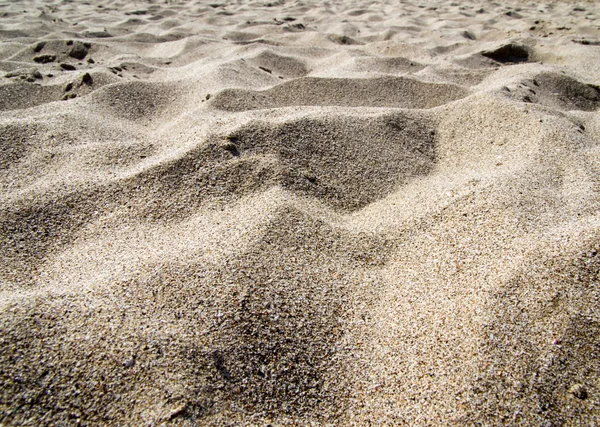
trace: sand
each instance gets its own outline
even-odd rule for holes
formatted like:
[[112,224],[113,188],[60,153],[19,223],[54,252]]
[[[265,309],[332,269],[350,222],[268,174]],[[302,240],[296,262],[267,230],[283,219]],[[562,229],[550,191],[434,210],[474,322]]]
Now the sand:
[[0,425],[183,425],[428,425],[600,425],[600,4],[591,1],[499,2],[289,0],[223,1],[25,1],[0,3]]

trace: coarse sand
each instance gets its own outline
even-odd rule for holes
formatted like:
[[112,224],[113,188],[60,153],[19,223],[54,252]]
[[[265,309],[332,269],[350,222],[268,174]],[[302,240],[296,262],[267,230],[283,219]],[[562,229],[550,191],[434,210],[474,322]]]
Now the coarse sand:
[[581,1],[301,0],[99,0],[95,1],[25,0],[0,3],[0,425],[57,426],[397,425],[420,426],[600,426],[600,2]]

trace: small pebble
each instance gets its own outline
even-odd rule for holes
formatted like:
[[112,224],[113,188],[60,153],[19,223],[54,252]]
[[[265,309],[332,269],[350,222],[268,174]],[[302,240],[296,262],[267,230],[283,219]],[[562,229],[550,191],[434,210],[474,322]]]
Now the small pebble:
[[83,84],[91,85],[93,82],[92,76],[88,73],[87,72],[82,75],[81,80]]
[[187,408],[187,403],[183,403],[174,408],[170,411],[169,419],[172,419],[182,414]]
[[34,52],[38,53],[39,52],[45,47],[46,43],[45,41],[41,41],[37,43],[36,43],[33,48]]
[[73,58],[81,60],[85,58],[86,55],[87,57],[88,50],[86,46],[82,43],[78,41],[74,43],[69,52],[69,56]]
[[220,146],[220,148],[229,152],[234,155],[239,155],[239,152],[237,147],[233,142],[229,141],[224,141]]
[[47,63],[54,62],[56,59],[56,55],[41,55],[34,57],[33,60],[38,63]]
[[579,399],[583,400],[587,398],[588,394],[586,388],[581,384],[575,384],[570,387],[568,391],[574,396]]

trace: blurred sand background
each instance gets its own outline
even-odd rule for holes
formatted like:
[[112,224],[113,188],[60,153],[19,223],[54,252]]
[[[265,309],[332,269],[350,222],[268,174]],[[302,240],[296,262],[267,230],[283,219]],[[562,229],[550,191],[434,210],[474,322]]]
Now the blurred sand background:
[[530,425],[600,425],[600,115],[600,4],[593,2],[289,0],[223,1],[0,1],[0,424],[5,425]]

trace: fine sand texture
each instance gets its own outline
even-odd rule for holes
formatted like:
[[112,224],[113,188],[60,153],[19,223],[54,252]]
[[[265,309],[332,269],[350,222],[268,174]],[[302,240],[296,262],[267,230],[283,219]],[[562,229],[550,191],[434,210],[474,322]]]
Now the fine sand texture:
[[600,426],[600,3],[591,1],[291,0],[8,0],[0,2],[0,425],[57,426],[356,426],[379,425],[434,426]]

